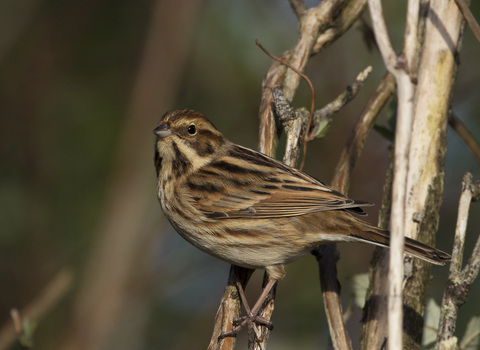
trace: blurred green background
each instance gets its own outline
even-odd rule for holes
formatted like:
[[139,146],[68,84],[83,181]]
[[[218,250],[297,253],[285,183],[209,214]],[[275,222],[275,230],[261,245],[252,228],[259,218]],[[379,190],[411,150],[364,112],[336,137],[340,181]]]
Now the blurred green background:
[[[195,109],[206,115],[229,140],[256,149],[258,136],[258,112],[262,80],[272,61],[254,43],[255,38],[277,56],[294,45],[297,38],[297,20],[286,1],[158,0],[114,1],[7,0],[0,2],[0,310],[0,327],[4,330],[10,326],[10,308],[47,302],[37,299],[63,268],[73,275],[73,281],[64,296],[56,297],[39,320],[34,337],[35,349],[204,349],[210,338],[214,318],[228,275],[229,265],[204,254],[183,241],[164,218],[156,199],[152,131],[164,111],[177,108]],[[327,137],[310,143],[306,172],[328,183],[353,124],[385,71],[378,52],[368,50],[359,30],[353,29],[310,61],[306,72],[316,86],[317,108],[327,104],[353,82],[358,73],[371,64],[373,71],[356,99],[339,112]],[[272,349],[324,348],[329,338],[314,258],[310,256],[288,266],[286,279],[279,284],[273,320],[276,326],[268,343]],[[480,178],[480,164],[460,138],[449,128],[445,189],[437,245],[440,249],[451,252],[462,175],[467,171]],[[480,46],[466,27],[452,109],[480,140]],[[368,222],[376,223],[387,163],[389,142],[373,131],[353,174],[349,196],[378,203],[369,212]],[[340,245],[341,257],[338,268],[345,308],[349,301],[351,276],[367,271],[372,249],[367,245]],[[401,50],[406,6],[403,2],[384,2],[384,11],[391,38],[397,51]],[[461,308],[457,334],[460,338],[470,317],[480,312],[480,280],[471,288],[469,302]],[[468,255],[480,231],[480,204],[472,204],[466,247]],[[434,266],[431,294],[439,303],[449,269]],[[356,308],[347,325],[355,347],[359,337],[361,310]],[[303,82],[292,104],[309,107],[310,92]],[[252,302],[259,293],[262,273],[256,271],[247,291]],[[480,19],[480,3],[472,2],[472,13]],[[246,348],[246,332],[240,333],[238,348]],[[20,349],[16,342],[9,348]]]

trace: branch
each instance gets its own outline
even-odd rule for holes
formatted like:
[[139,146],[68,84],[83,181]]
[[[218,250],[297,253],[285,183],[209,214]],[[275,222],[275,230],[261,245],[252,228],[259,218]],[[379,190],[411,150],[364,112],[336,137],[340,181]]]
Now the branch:
[[[313,85],[308,77],[297,69],[288,63],[283,59],[278,58],[272,54],[262,46],[258,40],[255,40],[256,44],[270,57],[276,61],[286,66],[292,70],[296,73],[307,82],[310,88],[311,92],[311,107],[306,126],[306,130],[310,130],[313,115],[315,106],[315,91]],[[303,155],[301,164],[299,168],[301,170],[303,169],[306,159],[307,149],[307,145],[310,140],[309,138],[304,138],[303,143]],[[281,103],[287,101],[282,90],[283,100]],[[299,124],[300,128],[302,124]],[[277,101],[274,102],[277,103]],[[296,158],[295,161],[296,164]]]
[[448,119],[450,125],[470,149],[480,162],[480,145],[473,135],[468,129],[462,121],[452,112],[451,112]]
[[300,152],[300,141],[304,135],[310,113],[304,108],[294,111],[285,96],[281,87],[275,87],[273,90],[274,101],[277,115],[282,123],[286,134],[286,148],[283,160],[284,163],[295,168]]
[[383,60],[388,71],[395,75],[397,63],[398,59],[394,51],[388,36],[386,25],[383,16],[383,12],[381,2],[380,0],[369,0],[368,2],[369,6],[371,19],[377,44],[381,53]]
[[371,65],[358,75],[355,82],[347,87],[345,91],[340,94],[335,100],[331,102],[321,109],[316,111],[313,116],[313,120],[312,124],[313,128],[310,132],[310,134],[307,139],[312,140],[317,137],[323,137],[326,131],[331,124],[333,115],[352,100],[360,90],[364,82],[371,71]]
[[[384,311],[388,309],[388,286],[385,282],[388,275],[390,249],[375,247],[369,269],[369,286],[367,293],[362,320],[362,336],[360,342],[360,350],[383,349],[388,336],[387,321],[388,314]],[[390,221],[393,176],[394,150],[392,146],[389,153],[389,160],[385,183],[383,189],[383,195],[381,208],[379,216],[379,227],[386,229]]]
[[240,297],[237,290],[236,283],[240,282],[244,290],[254,270],[241,268],[234,265],[231,265],[228,281],[218,310],[215,319],[213,333],[207,350],[230,350],[235,348],[236,337],[226,337],[219,340],[220,334],[224,332],[229,331],[233,328],[233,319],[240,317],[241,306]]
[[[274,109],[272,108],[273,100],[272,88],[283,84],[286,70],[286,66],[277,61],[272,63],[262,83],[262,96],[260,104],[259,117],[259,151],[274,158],[278,140],[278,132],[275,118]],[[288,57],[290,54],[289,50],[279,57]]]
[[470,173],[466,173],[463,178],[462,183],[462,192],[459,205],[453,250],[452,253],[452,261],[450,267],[449,279],[461,273],[462,268],[464,245],[466,233],[469,209],[473,198],[478,197],[479,193],[479,188],[472,183],[472,176]]
[[340,285],[337,279],[337,275],[336,264],[339,258],[339,253],[336,244],[326,244],[318,247],[311,253],[315,256],[318,263],[320,280],[326,314],[330,330],[330,336],[335,350],[352,350],[352,344],[344,323],[343,315],[340,296]]
[[465,0],[455,0],[455,2],[471,29],[475,37],[480,44],[480,27],[470,10]]
[[420,0],[409,0],[407,10],[407,19],[405,32],[404,39],[404,46],[401,58],[401,60],[405,63],[406,67],[405,68],[406,72],[411,73],[416,71],[416,58],[419,55],[416,55],[418,42],[417,38],[418,34],[418,27],[420,4]]
[[298,18],[300,18],[304,15],[307,10],[307,7],[303,0],[289,0],[289,2],[293,10],[296,14]]
[[[427,15],[428,19],[425,25],[425,32],[418,72],[418,81],[415,94],[413,112],[414,118],[409,155],[406,200],[407,206],[405,210],[404,235],[433,246],[439,221],[439,212],[444,187],[447,121],[451,108],[451,97],[457,69],[457,55],[461,44],[463,19],[454,1],[446,2],[431,1]],[[404,286],[404,346],[409,349],[418,348],[422,337],[422,318],[425,308],[425,304],[431,277],[431,265],[414,258],[410,264]]]
[[341,154],[339,162],[335,171],[333,182],[336,186],[346,192],[350,184],[350,176],[354,166],[363,148],[366,137],[370,131],[378,115],[389,98],[395,91],[395,83],[391,74],[386,73],[380,82],[377,88],[367,103],[350,135],[348,140]]
[[480,267],[480,235],[478,238],[469,261],[462,271],[462,266],[463,254],[470,202],[480,199],[480,190],[479,183],[473,185],[471,173],[466,173],[462,182],[462,193],[460,198],[454,244],[453,252],[452,254],[453,258],[450,267],[449,277],[442,301],[440,321],[435,349],[444,350],[457,348],[456,339],[454,336],[457,316],[459,307],[466,301],[471,285],[479,273]]
[[350,0],[346,5],[341,11],[339,15],[335,18],[330,28],[327,29],[319,35],[312,50],[312,54],[315,54],[326,48],[345,33],[355,22],[361,18],[361,16],[366,8],[367,0]]
[[[378,115],[382,107],[392,92],[392,88],[393,78],[388,74],[383,80],[370,100],[356,124],[343,151],[332,182],[332,187],[343,193],[348,192],[350,174],[356,161],[361,153],[366,138],[373,125],[374,120]],[[327,317],[330,327],[330,332],[333,344],[335,349],[351,349],[351,343],[344,325],[340,300],[340,287],[336,277],[336,267],[335,263],[338,259],[338,252],[335,244],[328,244],[318,248],[314,253],[319,264],[321,285],[324,298]]]
[[369,0],[369,6],[375,37],[387,70],[394,76],[397,84],[398,103],[397,120],[395,139],[395,152],[392,202],[392,219],[391,223],[389,279],[388,337],[390,350],[400,350],[403,345],[402,321],[403,317],[402,302],[403,260],[405,226],[406,192],[408,165],[408,156],[412,131],[414,88],[409,72],[414,57],[417,40],[416,36],[417,30],[412,28],[418,21],[419,4],[418,0],[409,0],[407,15],[407,25],[405,33],[405,50],[400,61],[397,57],[390,42],[382,12],[381,0]]
[[[63,296],[67,293],[71,286],[73,281],[73,275],[71,271],[67,269],[63,269],[49,282],[33,301],[20,311],[12,314],[22,315],[24,320],[36,321],[37,322],[53,308],[57,305]],[[9,321],[0,328],[0,350],[7,349],[15,339],[17,335],[20,336],[23,332],[23,324],[14,328],[14,324]],[[19,320],[19,316],[14,318],[15,319]]]
[[[302,72],[303,72],[310,57],[313,51],[314,46],[320,31],[326,28],[339,11],[343,8],[347,0],[335,0],[331,1],[323,1],[316,7],[309,9],[299,20],[299,39],[296,45],[292,50],[292,55],[288,62]],[[286,98],[291,102],[299,84],[301,77],[293,71],[287,71],[285,77],[283,88]]]
[[[292,101],[300,80],[299,75],[292,71],[287,72],[285,67],[274,61],[262,83],[262,96],[260,105],[259,116],[260,121],[259,138],[260,142],[259,151],[267,155],[274,157],[277,140],[277,128],[274,113],[272,109],[273,98],[271,89],[275,86],[282,86],[287,100]],[[284,60],[301,72],[303,72],[310,56],[313,52],[313,47],[319,35],[333,23],[333,19],[339,11],[344,5],[347,0],[335,0],[331,1],[324,1],[316,7],[307,10],[299,19],[299,38],[297,44],[291,49],[282,54],[279,58]]]

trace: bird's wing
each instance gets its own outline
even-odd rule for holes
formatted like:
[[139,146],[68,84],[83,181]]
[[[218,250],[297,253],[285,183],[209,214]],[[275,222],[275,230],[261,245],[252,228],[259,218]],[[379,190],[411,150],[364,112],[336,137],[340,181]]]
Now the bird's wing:
[[340,209],[346,209],[358,215],[367,215],[359,206],[368,206],[373,204],[365,201],[353,200],[334,190],[317,180],[272,158],[240,146],[233,146],[225,155],[204,166],[190,176],[180,191],[186,191],[187,197],[191,198],[195,207],[207,217],[214,219],[239,218],[264,218],[294,216],[301,215],[313,212]]

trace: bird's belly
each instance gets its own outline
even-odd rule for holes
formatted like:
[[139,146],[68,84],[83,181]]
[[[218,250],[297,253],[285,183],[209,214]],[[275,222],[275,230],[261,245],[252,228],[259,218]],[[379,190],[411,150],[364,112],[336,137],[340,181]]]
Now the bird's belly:
[[230,219],[201,224],[203,228],[196,224],[196,229],[191,231],[172,223],[181,236],[196,247],[205,252],[229,263],[248,268],[262,268],[273,265],[290,263],[309,253],[315,245],[314,241],[308,239],[310,235],[305,232],[301,232],[291,225],[296,223],[292,218],[273,219]]

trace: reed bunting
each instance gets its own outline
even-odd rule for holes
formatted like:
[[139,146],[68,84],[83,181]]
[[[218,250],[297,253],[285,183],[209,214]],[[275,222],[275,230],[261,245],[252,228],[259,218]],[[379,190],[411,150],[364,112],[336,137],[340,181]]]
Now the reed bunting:
[[[257,314],[268,292],[276,281],[285,277],[284,264],[292,262],[307,254],[316,246],[336,242],[360,242],[389,247],[389,232],[360,220],[358,216],[367,215],[361,207],[374,205],[366,201],[350,199],[312,177],[263,154],[228,141],[207,118],[198,112],[184,109],[167,112],[160,120],[160,125],[153,130],[157,137],[155,147],[155,164],[158,180],[158,197],[163,211],[177,232],[186,240],[204,252],[237,266],[254,269],[262,268],[268,272],[269,281],[264,291],[247,317],[247,322],[258,321]],[[405,252],[418,258],[440,265],[451,259],[450,255],[415,240],[405,238]]]

